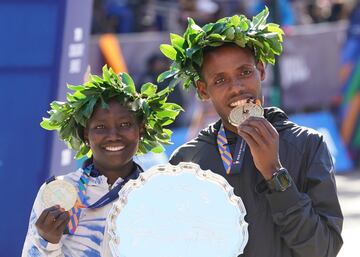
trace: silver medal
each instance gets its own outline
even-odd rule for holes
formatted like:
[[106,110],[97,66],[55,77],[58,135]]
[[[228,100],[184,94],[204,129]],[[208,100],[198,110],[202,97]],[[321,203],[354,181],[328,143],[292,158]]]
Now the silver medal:
[[58,205],[63,208],[67,211],[71,209],[74,206],[77,199],[77,191],[74,185],[64,180],[57,179],[45,185],[45,187],[42,193],[42,200],[44,204],[45,208],[48,208],[55,205]]
[[251,116],[259,117],[263,117],[264,112],[263,108],[259,105],[252,102],[246,102],[245,104],[241,105],[238,106],[231,110],[230,114],[229,115],[229,121],[232,125],[237,127],[238,126],[248,118]]

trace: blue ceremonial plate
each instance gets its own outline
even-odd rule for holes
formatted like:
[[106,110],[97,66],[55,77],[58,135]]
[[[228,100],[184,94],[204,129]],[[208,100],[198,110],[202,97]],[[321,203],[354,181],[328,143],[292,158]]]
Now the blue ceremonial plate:
[[248,238],[247,223],[243,220],[246,213],[242,200],[233,193],[233,189],[223,177],[208,170],[201,170],[198,165],[191,163],[181,163],[175,166],[169,164],[156,166],[141,174],[138,179],[129,181],[119,192],[119,199],[115,202],[107,220],[110,239],[110,248],[113,256],[122,257],[156,256],[161,257],[203,257],[236,257],[244,251]]

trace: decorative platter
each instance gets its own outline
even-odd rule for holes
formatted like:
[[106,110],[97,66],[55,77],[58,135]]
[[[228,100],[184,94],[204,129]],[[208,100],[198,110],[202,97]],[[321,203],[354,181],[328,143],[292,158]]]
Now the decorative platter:
[[196,164],[183,162],[176,166],[169,164],[155,166],[141,174],[138,179],[129,181],[119,192],[119,197],[114,203],[107,220],[110,239],[110,248],[113,256],[122,257],[156,256],[161,257],[193,257],[197,256],[216,257],[236,257],[242,253],[248,241],[247,224],[244,219],[246,212],[242,200],[233,193],[233,189],[223,177],[208,170],[203,170]]

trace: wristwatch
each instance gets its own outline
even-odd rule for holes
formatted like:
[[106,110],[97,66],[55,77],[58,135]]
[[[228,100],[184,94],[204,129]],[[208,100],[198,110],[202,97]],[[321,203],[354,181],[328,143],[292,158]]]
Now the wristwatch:
[[276,171],[273,174],[272,178],[269,180],[267,182],[268,187],[271,192],[282,192],[284,191],[291,186],[292,182],[292,179],[290,175],[286,169],[285,168],[281,168]]

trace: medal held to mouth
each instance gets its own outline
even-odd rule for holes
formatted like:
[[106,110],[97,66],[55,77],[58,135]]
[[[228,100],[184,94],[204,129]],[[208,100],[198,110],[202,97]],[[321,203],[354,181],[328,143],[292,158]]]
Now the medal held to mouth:
[[230,123],[234,126],[238,126],[248,118],[251,116],[259,117],[263,117],[264,111],[261,105],[259,100],[249,99],[247,99],[241,104],[237,106],[233,109],[231,111],[228,118]]
[[56,179],[56,180],[50,182],[50,183],[46,184],[42,194],[42,200],[44,204],[45,208],[48,208],[55,205],[58,205],[63,208],[67,211],[71,209],[75,204],[77,197],[77,191],[74,185],[73,185],[69,182],[60,179]]

